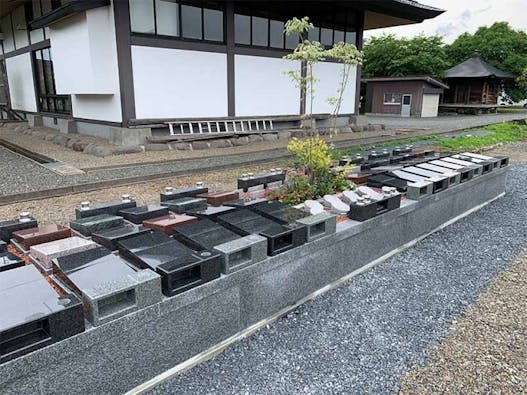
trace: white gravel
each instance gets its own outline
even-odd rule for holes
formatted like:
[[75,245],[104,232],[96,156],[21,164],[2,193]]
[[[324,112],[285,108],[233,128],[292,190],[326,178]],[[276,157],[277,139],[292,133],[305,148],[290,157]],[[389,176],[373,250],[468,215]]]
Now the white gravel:
[[507,268],[527,243],[527,165],[513,165],[510,172],[506,196],[464,219],[429,237],[408,250],[353,279],[347,284],[310,302],[269,327],[234,345],[212,360],[208,361],[156,388],[152,394],[387,394],[397,392],[399,380],[412,365],[425,363],[436,345],[446,336],[451,322],[469,308],[497,273]]

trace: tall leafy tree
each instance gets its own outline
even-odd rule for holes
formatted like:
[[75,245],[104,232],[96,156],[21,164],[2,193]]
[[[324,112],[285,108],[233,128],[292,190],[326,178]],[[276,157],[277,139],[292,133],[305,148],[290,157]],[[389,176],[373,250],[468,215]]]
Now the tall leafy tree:
[[[471,56],[474,51],[478,51],[482,59],[495,67],[512,73],[519,77],[527,67],[527,33],[523,31],[514,29],[506,22],[497,22],[488,27],[486,26],[481,27],[473,34],[464,33],[457,38],[451,45],[446,47],[446,51],[449,60],[452,66],[457,64],[465,60]],[[524,87],[516,81],[511,81],[506,84],[506,92],[513,100],[517,101],[527,97],[527,87]]]
[[366,41],[364,48],[364,60],[363,75],[366,77],[377,77],[392,76],[390,77],[425,75],[429,75],[437,77],[441,77],[450,64],[446,53],[444,44],[440,36],[428,36],[420,35],[413,38],[397,38],[393,35],[384,35],[379,37],[373,37]]

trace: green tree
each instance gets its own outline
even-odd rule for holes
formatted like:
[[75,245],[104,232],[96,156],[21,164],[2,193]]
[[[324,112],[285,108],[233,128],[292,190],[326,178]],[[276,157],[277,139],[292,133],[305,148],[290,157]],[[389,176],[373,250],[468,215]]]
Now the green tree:
[[[451,67],[467,59],[472,55],[474,51],[478,51],[482,59],[497,68],[512,73],[518,77],[522,75],[525,68],[527,68],[527,33],[520,30],[515,30],[506,22],[497,22],[490,26],[485,26],[481,27],[473,34],[464,33],[457,38],[451,45],[446,47],[446,51]],[[523,87],[516,81],[511,81],[506,83],[505,88],[506,92],[513,100],[517,101],[527,97],[527,87]]]
[[366,77],[378,77],[389,76],[393,77],[423,75],[429,75],[437,77],[441,77],[450,64],[446,53],[444,44],[440,36],[428,36],[420,35],[413,38],[397,38],[393,35],[384,35],[379,37],[373,37],[366,41],[363,49],[364,59],[363,75]]

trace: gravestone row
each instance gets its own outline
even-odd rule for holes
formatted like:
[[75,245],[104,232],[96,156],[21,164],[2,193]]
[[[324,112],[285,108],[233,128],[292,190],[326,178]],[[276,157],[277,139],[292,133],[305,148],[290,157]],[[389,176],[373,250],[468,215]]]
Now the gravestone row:
[[355,157],[341,164],[338,172],[353,168],[353,178],[363,182],[356,189],[310,201],[296,207],[265,200],[265,190],[282,186],[286,175],[280,168],[259,175],[245,174],[238,180],[238,191],[211,192],[201,183],[185,189],[166,188],[160,195],[160,204],[141,206],[129,195],[124,195],[121,200],[99,203],[82,202],[75,210],[75,218],[68,227],[52,224],[41,225],[28,213],[22,213],[17,220],[0,221],[0,363],[83,331],[91,326],[100,325],[226,275],[336,232],[338,215],[344,220],[365,221],[400,207],[402,197],[418,200],[508,165],[508,157],[496,158],[468,153],[437,155],[431,152],[414,154],[407,146],[389,153],[383,151]]

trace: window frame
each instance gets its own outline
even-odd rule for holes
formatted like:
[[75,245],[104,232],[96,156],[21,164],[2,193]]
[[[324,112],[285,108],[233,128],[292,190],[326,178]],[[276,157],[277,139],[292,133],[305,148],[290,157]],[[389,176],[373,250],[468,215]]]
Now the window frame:
[[[134,31],[131,21],[131,10],[130,13],[130,23],[131,35],[145,37],[153,37],[173,40],[193,42],[202,42],[221,45],[226,45],[226,7],[224,3],[218,8],[213,8],[207,7],[207,1],[200,1],[195,4],[182,4],[182,1],[178,0],[174,2],[178,7],[178,18],[177,35],[160,34],[158,31],[157,4],[159,0],[142,0],[145,1],[150,1],[153,8],[153,21],[154,33],[136,32]],[[195,7],[200,9],[201,31],[201,38],[183,37],[183,27],[182,6],[188,6]],[[205,38],[205,9],[221,11],[222,15],[222,21],[221,25],[222,29],[222,40],[213,40]],[[216,2],[220,4],[222,2]]]
[[[36,89],[38,109],[39,112],[66,115],[72,115],[71,100],[71,95],[62,95],[56,94],[56,87],[54,75],[53,62],[51,51],[51,47],[45,47],[31,52],[32,61],[34,66],[34,74]],[[50,69],[51,73],[49,75],[52,80],[47,81],[44,65],[44,52],[47,51],[49,55]],[[42,63],[42,81],[39,74],[40,72],[38,65],[39,59]],[[63,110],[58,110],[58,103],[62,103]],[[40,59],[37,58],[37,52],[40,56]],[[43,82],[44,87],[41,86],[41,82]],[[44,101],[47,105],[43,105]],[[53,108],[51,108],[51,104],[53,104]],[[50,88],[50,87],[52,87],[52,93]]]
[[[403,94],[401,93],[384,92],[383,95],[383,105],[387,105],[398,106],[402,105],[402,100]],[[388,95],[392,95],[390,96],[395,97],[397,94],[399,97],[399,102],[390,101],[386,101],[386,96]]]

